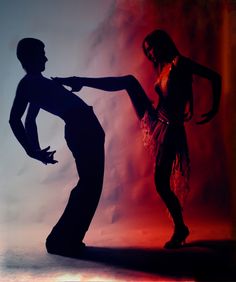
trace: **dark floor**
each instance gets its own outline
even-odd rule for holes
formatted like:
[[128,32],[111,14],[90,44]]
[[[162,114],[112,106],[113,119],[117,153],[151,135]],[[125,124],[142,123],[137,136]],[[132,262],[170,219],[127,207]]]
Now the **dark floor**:
[[235,250],[236,243],[234,241],[226,240],[219,240],[215,241],[197,241],[186,244],[185,246],[177,250],[153,249],[131,248],[114,248],[88,247],[84,250],[83,254],[78,256],[79,260],[93,261],[116,267],[156,274],[173,278],[188,278],[197,281],[236,281],[236,268],[234,268]]
[[26,282],[31,281],[49,282],[60,281],[130,281],[204,281],[236,281],[235,252],[236,242],[231,240],[210,240],[206,241],[193,241],[176,250],[167,250],[160,248],[99,247],[87,246],[84,251],[77,256],[69,257],[65,257],[48,254],[44,251],[40,253],[29,253],[18,250],[13,250],[5,254],[4,258],[4,262],[0,277],[6,282],[11,281],[22,281]]

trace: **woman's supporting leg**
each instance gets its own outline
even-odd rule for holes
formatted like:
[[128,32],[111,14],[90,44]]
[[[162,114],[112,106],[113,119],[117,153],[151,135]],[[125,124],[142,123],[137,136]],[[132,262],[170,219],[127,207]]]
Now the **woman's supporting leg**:
[[167,157],[160,165],[156,165],[155,172],[155,182],[157,191],[164,202],[173,220],[174,226],[174,233],[170,241],[166,245],[165,247],[173,248],[181,245],[184,240],[185,240],[189,233],[188,229],[185,224],[183,218],[182,212],[182,208],[179,201],[177,197],[170,187],[170,181],[172,166],[172,159]]

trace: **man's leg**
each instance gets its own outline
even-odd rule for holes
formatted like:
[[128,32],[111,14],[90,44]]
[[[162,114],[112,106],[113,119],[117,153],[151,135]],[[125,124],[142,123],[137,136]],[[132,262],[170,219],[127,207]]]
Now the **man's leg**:
[[104,165],[104,134],[102,130],[94,130],[93,133],[85,134],[79,138],[67,140],[68,145],[72,152],[75,159],[78,172],[80,178],[78,184],[71,192],[68,203],[61,217],[58,222],[54,227],[47,239],[47,248],[54,245],[55,249],[59,245],[64,246],[62,248],[75,249],[75,247],[80,245],[91,222],[97,207],[100,197],[103,183]]

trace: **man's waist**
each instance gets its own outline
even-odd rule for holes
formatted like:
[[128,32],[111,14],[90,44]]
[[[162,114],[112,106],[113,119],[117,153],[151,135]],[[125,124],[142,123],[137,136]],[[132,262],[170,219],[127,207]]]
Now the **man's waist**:
[[64,118],[65,122],[72,121],[79,118],[80,119],[84,117],[84,118],[89,116],[94,115],[93,108],[92,106],[89,106],[85,104],[86,105],[81,106],[77,106],[69,109],[64,113],[63,114],[63,120]]

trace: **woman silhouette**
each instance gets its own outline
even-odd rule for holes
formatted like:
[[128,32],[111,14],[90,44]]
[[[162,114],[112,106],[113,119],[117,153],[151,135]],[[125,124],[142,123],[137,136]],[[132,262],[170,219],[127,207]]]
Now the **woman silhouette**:
[[[176,248],[181,246],[185,241],[189,234],[189,230],[184,222],[182,214],[181,199],[185,198],[188,187],[187,183],[190,165],[184,123],[192,118],[193,114],[192,81],[192,74],[198,75],[207,79],[211,82],[212,86],[213,98],[212,108],[209,112],[202,115],[202,119],[197,123],[202,124],[211,120],[218,111],[221,91],[221,78],[219,74],[214,71],[191,60],[181,55],[169,35],[165,31],[157,29],[153,31],[144,38],[143,45],[144,52],[148,59],[153,63],[154,67],[157,71],[157,78],[154,86],[159,98],[158,106],[154,108],[137,79],[131,75],[119,77],[88,78],[82,77],[54,78],[58,83],[72,87],[72,91],[78,91],[84,86],[96,88],[108,91],[115,91],[125,89],[129,95],[144,132],[144,144],[150,148],[155,158],[155,183],[157,191],[164,202],[173,220],[174,226],[174,231],[170,240],[165,244],[165,248]],[[178,192],[181,196],[177,197]]]

